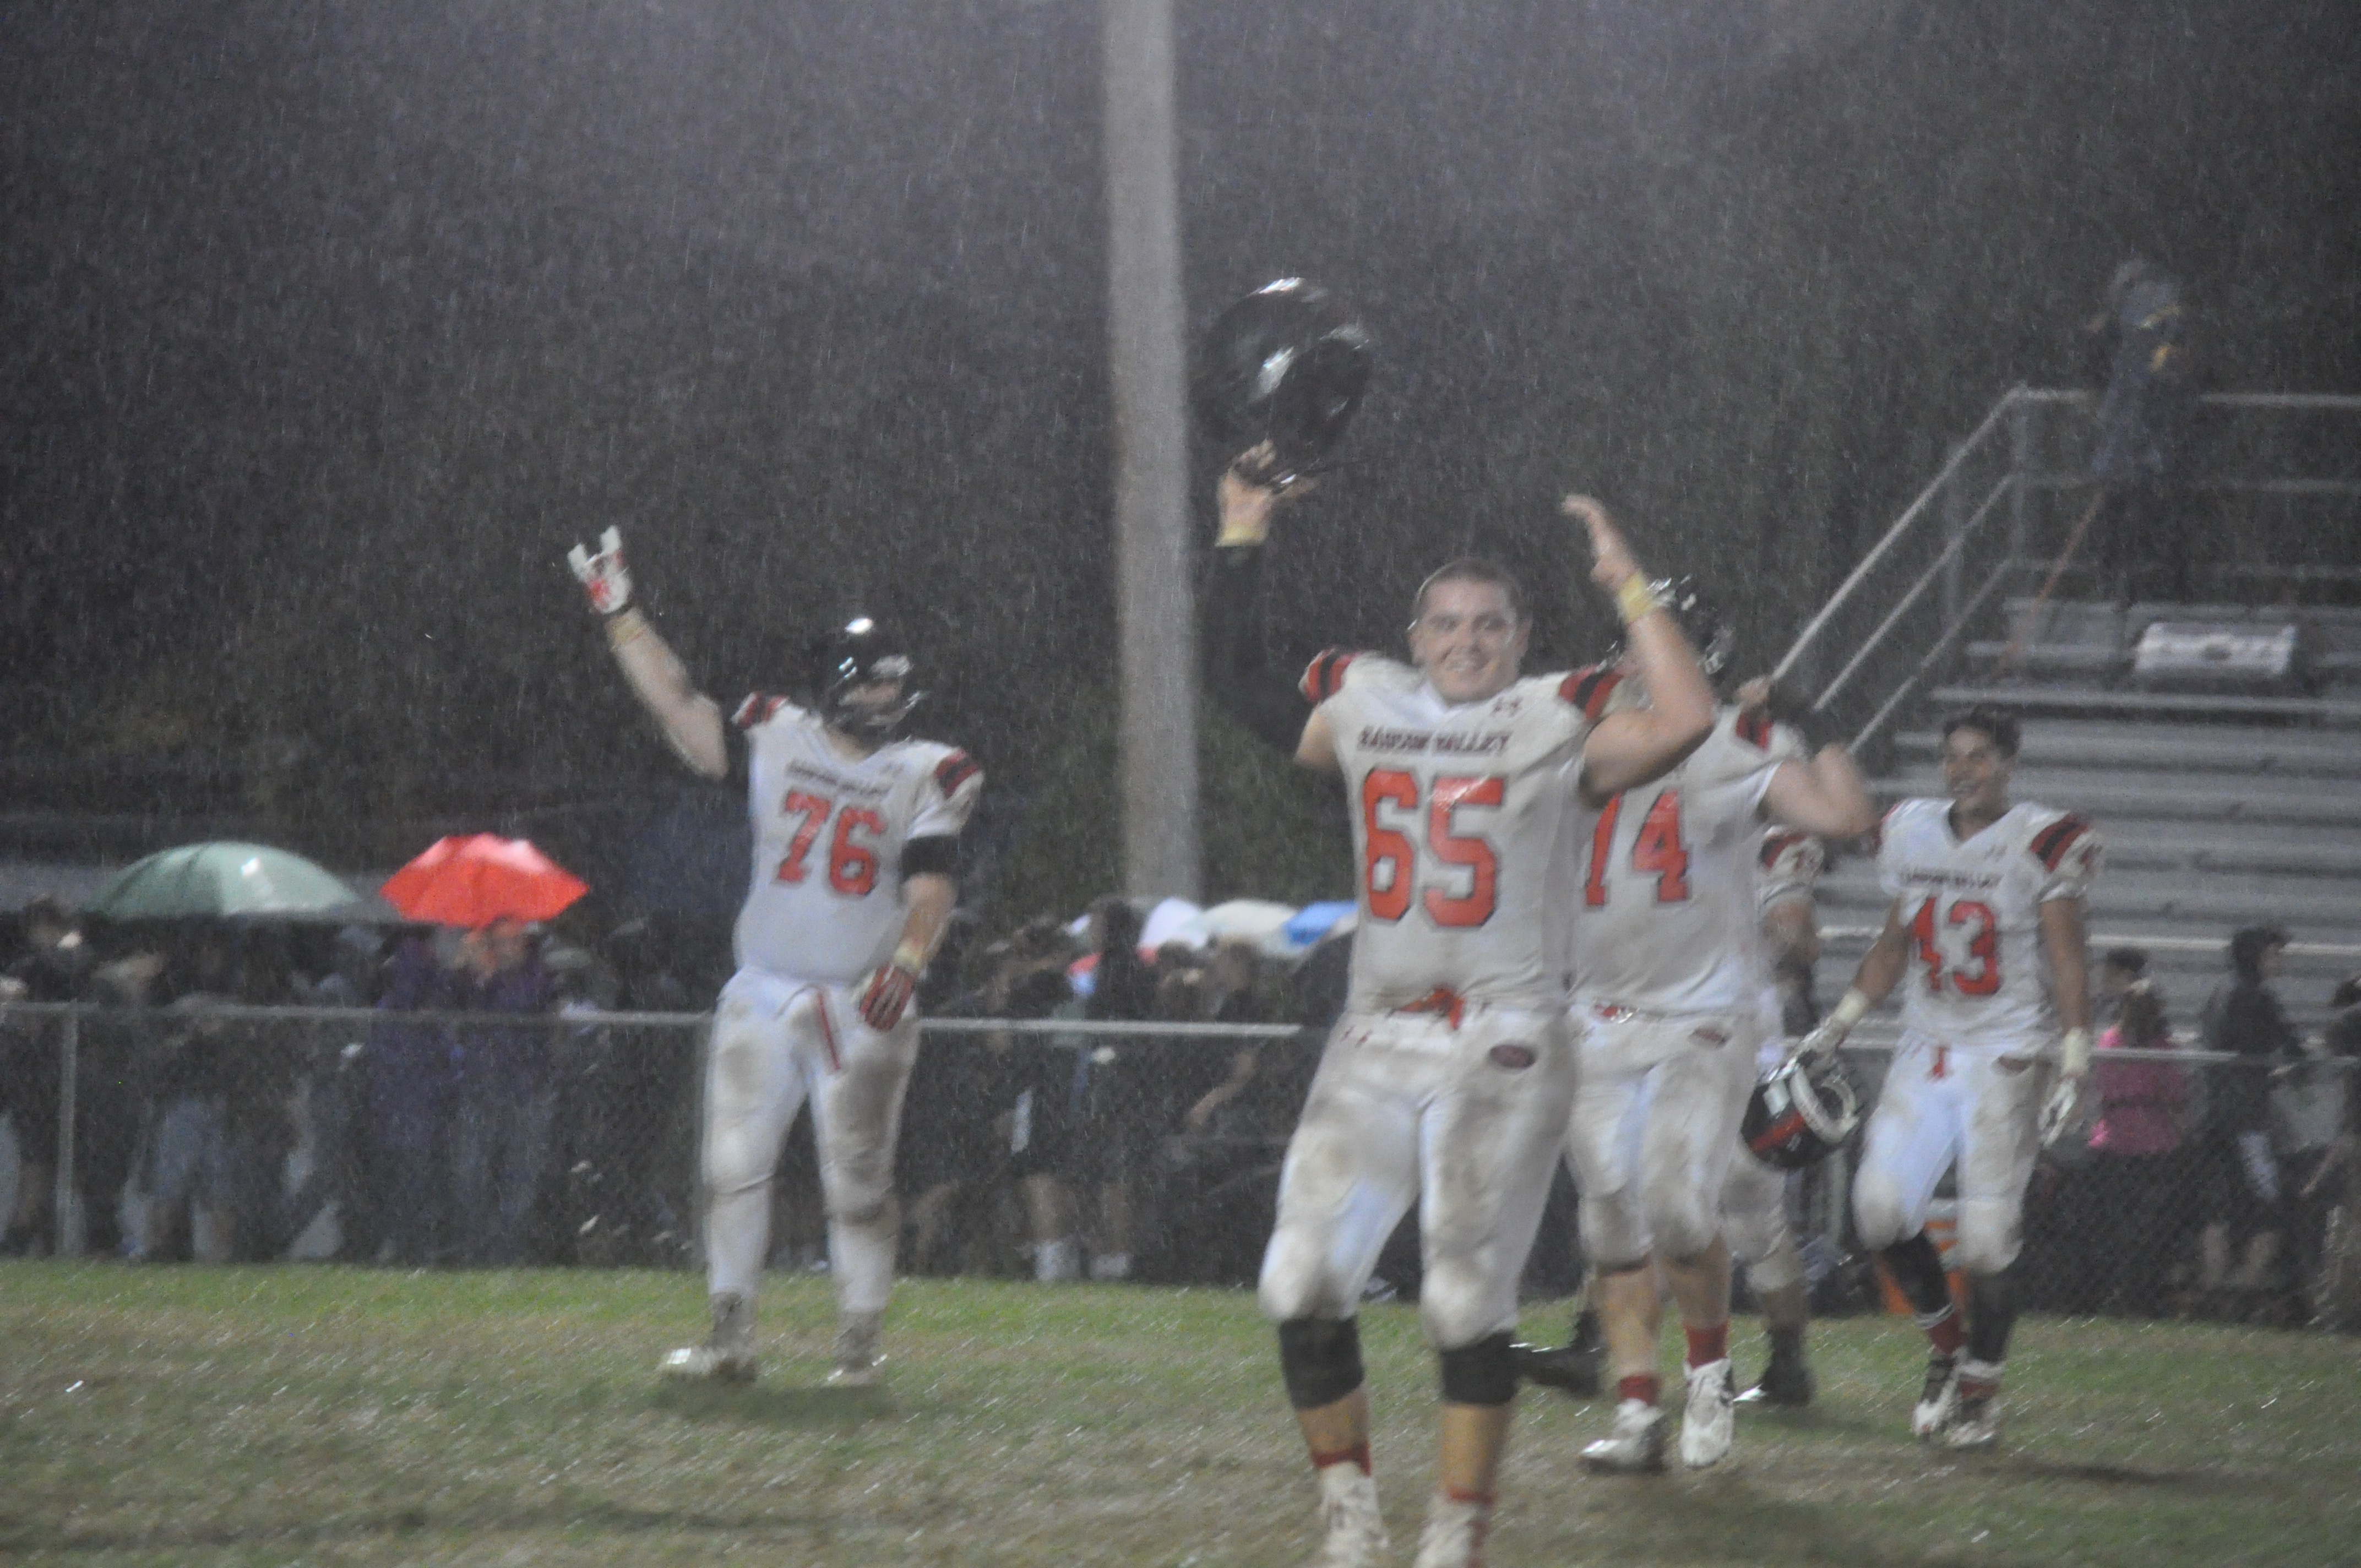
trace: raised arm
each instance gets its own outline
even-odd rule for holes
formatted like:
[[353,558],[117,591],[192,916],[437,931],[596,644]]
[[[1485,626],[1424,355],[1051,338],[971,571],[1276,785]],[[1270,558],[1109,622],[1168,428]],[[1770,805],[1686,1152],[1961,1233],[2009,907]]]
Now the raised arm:
[[1244,455],[1224,473],[1216,490],[1221,522],[1210,575],[1202,596],[1204,686],[1209,695],[1254,735],[1308,767],[1334,771],[1334,746],[1313,741],[1317,718],[1291,680],[1268,667],[1265,645],[1264,546],[1281,499],[1309,490],[1301,484],[1282,489],[1256,483],[1246,477],[1260,449]]
[[1562,509],[1587,528],[1595,558],[1592,578],[1614,595],[1626,625],[1628,644],[1649,697],[1649,706],[1609,715],[1593,729],[1585,746],[1581,789],[1594,806],[1617,794],[1645,784],[1673,769],[1707,738],[1714,720],[1714,695],[1675,619],[1660,602],[1604,506],[1588,497],[1568,496]]
[[599,615],[616,659],[631,686],[677,755],[699,776],[718,780],[728,774],[729,763],[722,712],[712,699],[697,690],[684,665],[641,610],[631,605],[631,585],[618,529],[608,528],[594,556],[577,543],[568,554],[568,565],[582,583],[592,609]]
[[[1807,759],[1784,762],[1775,770],[1763,803],[1763,816],[1775,822],[1828,839],[1849,839],[1868,833],[1876,826],[1877,811],[1864,777],[1844,746],[1830,742]],[[1759,677],[1740,686],[1736,696],[1741,708],[1756,709],[1794,728],[1803,729],[1773,704],[1772,682]]]

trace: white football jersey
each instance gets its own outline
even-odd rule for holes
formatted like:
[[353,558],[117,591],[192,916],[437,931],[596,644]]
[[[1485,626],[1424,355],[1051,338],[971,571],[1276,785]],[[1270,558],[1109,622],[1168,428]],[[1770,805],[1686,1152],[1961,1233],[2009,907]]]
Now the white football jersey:
[[1665,1014],[1755,1009],[1766,980],[1757,889],[1762,805],[1777,766],[1804,753],[1796,735],[1755,712],[1725,707],[1704,742],[1675,770],[1654,783],[1616,796],[1587,819],[1580,849],[1582,872],[1574,907],[1573,991],[1581,999]]
[[1948,1045],[2025,1048],[2047,1046],[2058,1031],[2046,954],[2039,938],[2039,905],[2055,898],[2081,898],[2097,871],[2103,850],[2099,836],[2084,817],[2022,803],[1963,843],[1953,836],[1946,799],[1926,798],[1902,801],[1887,813],[1880,832],[1879,877],[1905,927],[1908,962],[1900,988],[1905,1028]]
[[1484,702],[1448,706],[1414,667],[1377,656],[1323,653],[1304,676],[1303,690],[1327,718],[1347,792],[1358,870],[1349,1005],[1365,1011],[1395,1009],[1447,994],[1469,1003],[1540,1009],[1563,1005],[1564,856],[1561,850],[1591,718],[1576,706],[1569,675],[1529,676]]
[[914,838],[958,836],[982,791],[982,771],[962,751],[916,739],[892,741],[864,760],[849,760],[829,740],[820,717],[778,697],[748,697],[732,719],[747,741],[749,807],[754,837],[750,890],[733,932],[737,962],[783,977],[829,984],[851,983],[891,958],[904,929],[906,913],[900,897],[903,848]]

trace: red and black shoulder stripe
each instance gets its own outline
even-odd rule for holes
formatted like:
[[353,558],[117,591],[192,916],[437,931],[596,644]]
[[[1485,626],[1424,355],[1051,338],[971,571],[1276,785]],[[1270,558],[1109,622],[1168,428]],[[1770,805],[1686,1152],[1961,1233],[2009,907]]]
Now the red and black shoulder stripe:
[[1306,701],[1317,706],[1334,696],[1342,689],[1346,670],[1358,655],[1356,652],[1332,648],[1322,652],[1309,663],[1299,685],[1299,689]]
[[941,795],[947,799],[954,795],[961,787],[981,772],[979,765],[964,751],[954,750],[941,759],[935,770],[935,779]]
[[1768,714],[1758,708],[1741,709],[1735,719],[1733,730],[1736,737],[1759,750],[1769,751],[1773,734],[1773,722]]
[[786,702],[784,697],[753,692],[746,697],[732,716],[731,724],[741,730],[750,730],[771,719]]
[[1786,851],[1807,837],[1800,831],[1781,828],[1768,832],[1764,835],[1760,850],[1760,864],[1766,870],[1773,868]]
[[2057,871],[2071,847],[2092,830],[2090,821],[2077,814],[2068,813],[2034,836],[2028,846],[2029,852],[2049,871]]
[[1581,710],[1587,718],[1595,722],[1604,715],[1610,698],[1623,678],[1620,672],[1609,666],[1590,666],[1570,674],[1558,689],[1561,698]]

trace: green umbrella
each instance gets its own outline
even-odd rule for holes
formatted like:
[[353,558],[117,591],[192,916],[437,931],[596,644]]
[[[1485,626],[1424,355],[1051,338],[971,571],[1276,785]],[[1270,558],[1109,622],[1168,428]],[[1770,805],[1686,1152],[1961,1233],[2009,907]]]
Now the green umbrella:
[[85,915],[120,922],[210,916],[272,917],[344,923],[400,919],[379,900],[364,898],[331,872],[300,855],[266,846],[237,842],[214,842],[181,846],[148,856],[122,871],[83,906]]

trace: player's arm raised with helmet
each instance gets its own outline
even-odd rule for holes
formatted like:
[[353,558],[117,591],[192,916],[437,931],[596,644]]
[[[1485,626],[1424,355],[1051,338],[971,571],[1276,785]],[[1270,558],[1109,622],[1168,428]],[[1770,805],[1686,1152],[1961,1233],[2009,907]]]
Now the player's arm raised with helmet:
[[1640,567],[1605,506],[1589,497],[1567,496],[1561,510],[1587,527],[1595,558],[1592,578],[1614,596],[1627,629],[1628,646],[1649,699],[1648,706],[1610,714],[1598,721],[1584,747],[1582,794],[1593,806],[1664,775],[1694,751],[1710,734],[1715,718],[1714,696],[1692,648]]
[[1263,550],[1280,506],[1313,489],[1311,481],[1279,487],[1258,481],[1268,444],[1242,453],[1224,473],[1217,486],[1219,525],[1211,576],[1203,594],[1203,673],[1207,693],[1248,731],[1304,766],[1333,773],[1336,763],[1324,722],[1290,678],[1268,666],[1264,642]]
[[599,615],[610,646],[633,692],[656,721],[671,747],[693,771],[708,779],[722,779],[730,771],[723,716],[718,704],[696,688],[683,663],[640,609],[631,603],[631,585],[619,529],[606,529],[595,554],[577,543],[567,554],[568,565],[582,585],[592,609]]
[[[1869,833],[1877,824],[1877,808],[1862,773],[1842,743],[1831,741],[1806,757],[1783,762],[1773,773],[1763,802],[1763,815],[1775,823],[1826,839],[1843,840]],[[1744,684],[1736,692],[1737,704],[1802,731],[1801,716],[1782,711],[1770,679],[1759,677]]]

